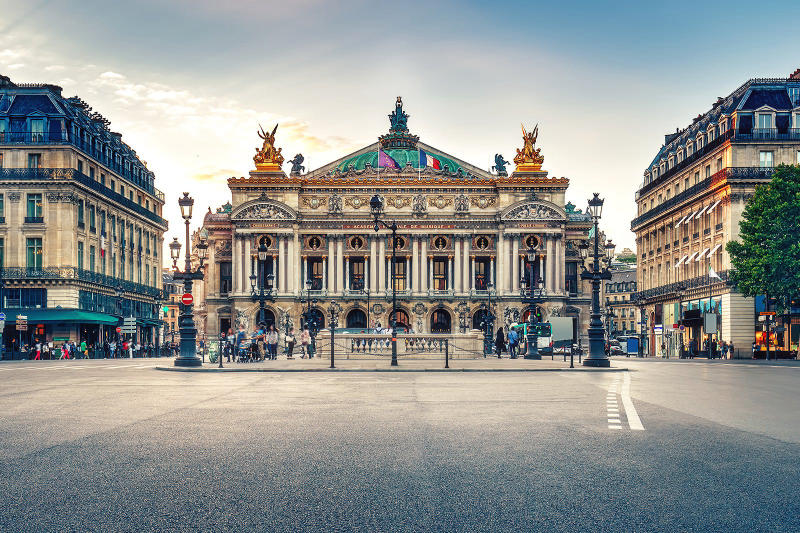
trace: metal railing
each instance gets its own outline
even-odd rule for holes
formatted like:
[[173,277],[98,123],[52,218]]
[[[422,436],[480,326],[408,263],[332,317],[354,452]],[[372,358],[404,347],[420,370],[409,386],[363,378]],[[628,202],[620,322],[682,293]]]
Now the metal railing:
[[124,292],[134,293],[157,298],[162,297],[162,291],[157,288],[134,282],[117,278],[89,270],[72,267],[48,267],[38,268],[16,267],[4,267],[0,269],[3,280],[23,280],[27,279],[42,280],[78,280],[105,286],[111,288],[119,288]]
[[730,270],[723,270],[718,273],[720,280],[704,275],[682,281],[675,282],[634,293],[631,294],[631,303],[642,303],[648,299],[669,294],[679,293],[689,289],[708,286],[723,282],[729,285],[730,281]]
[[[398,357],[409,359],[444,359],[447,350],[451,359],[475,359],[483,357],[483,339],[480,332],[473,331],[463,334],[398,334],[397,339]],[[335,357],[347,359],[371,359],[390,358],[392,354],[391,334],[342,333],[337,331],[335,335],[334,348]],[[329,330],[323,330],[316,337],[318,355],[324,357],[330,353],[331,334]]]
[[104,195],[112,201],[162,226],[167,227],[167,221],[131,200],[75,169],[67,168],[1,168],[0,173],[0,180],[66,180],[71,180],[86,186],[91,189]]

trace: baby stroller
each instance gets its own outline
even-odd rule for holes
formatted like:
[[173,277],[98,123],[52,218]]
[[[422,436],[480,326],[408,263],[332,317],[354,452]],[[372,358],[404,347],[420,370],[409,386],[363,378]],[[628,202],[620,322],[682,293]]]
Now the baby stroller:
[[236,361],[242,363],[248,361],[249,357],[249,353],[248,349],[250,344],[244,341],[239,344],[237,352],[237,356]]

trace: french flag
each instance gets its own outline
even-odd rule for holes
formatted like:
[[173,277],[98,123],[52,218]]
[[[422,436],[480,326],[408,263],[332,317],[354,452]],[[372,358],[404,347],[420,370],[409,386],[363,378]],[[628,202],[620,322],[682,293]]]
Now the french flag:
[[420,167],[431,167],[438,170],[442,169],[440,160],[428,154],[420,148],[419,152],[420,162]]

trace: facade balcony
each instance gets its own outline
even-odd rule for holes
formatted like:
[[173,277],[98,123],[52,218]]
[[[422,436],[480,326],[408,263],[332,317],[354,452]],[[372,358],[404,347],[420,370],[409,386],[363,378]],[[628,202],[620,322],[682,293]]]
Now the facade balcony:
[[[720,283],[720,280],[712,279],[706,275],[702,275],[697,277],[682,281],[667,284],[631,294],[631,303],[638,305],[643,305],[647,300],[658,297],[674,294],[680,297],[686,290],[701,287],[705,287],[715,284]],[[729,270],[724,270],[717,273],[723,283],[729,284]]]
[[39,224],[44,223],[44,220],[42,216],[25,216],[24,219],[24,223],[29,224]]
[[451,289],[428,289],[427,293],[429,297],[452,297],[455,292]]
[[124,292],[133,293],[160,299],[162,291],[156,287],[121,279],[84,269],[72,267],[37,267],[33,268],[23,267],[5,267],[0,269],[2,280],[73,280],[82,281],[99,285],[112,289],[120,288]]
[[103,195],[113,203],[130,210],[157,225],[166,229],[167,221],[150,211],[75,169],[67,168],[0,168],[0,182],[11,181],[73,181]]
[[140,179],[128,168],[120,164],[118,160],[113,159],[96,144],[82,139],[74,139],[65,133],[59,132],[8,131],[0,133],[0,146],[20,146],[31,145],[35,146],[52,145],[69,145],[76,148],[95,161],[159,198],[163,203],[164,197],[162,192],[154,188],[149,178],[144,180]]

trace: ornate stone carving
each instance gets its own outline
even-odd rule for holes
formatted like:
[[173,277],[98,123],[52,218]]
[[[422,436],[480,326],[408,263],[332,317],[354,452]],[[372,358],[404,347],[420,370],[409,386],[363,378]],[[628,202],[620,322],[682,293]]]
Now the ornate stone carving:
[[303,197],[302,202],[303,206],[307,207],[311,209],[317,209],[320,207],[327,205],[327,198],[323,197],[318,197],[315,196],[311,197]]
[[412,311],[414,314],[419,315],[425,315],[427,312],[427,308],[422,302],[418,302],[413,306]]
[[424,194],[420,193],[415,196],[412,201],[412,210],[414,214],[419,215],[423,215],[427,213],[427,199]]
[[464,193],[460,193],[455,199],[455,211],[458,213],[467,213],[469,210],[469,199]]
[[428,199],[428,202],[431,207],[436,207],[439,209],[443,209],[448,206],[453,205],[453,197],[447,197],[440,195],[436,197]]
[[73,194],[65,192],[47,192],[46,197],[47,201],[51,203],[64,203],[77,204],[78,200],[77,196]]
[[509,162],[505,160],[501,154],[495,154],[495,164],[492,168],[492,170],[496,170],[498,176],[507,176],[506,166]]
[[510,220],[526,219],[545,220],[563,220],[563,216],[556,210],[546,205],[535,203],[529,203],[515,208],[508,213],[504,218]]
[[397,209],[401,209],[411,205],[411,200],[412,200],[410,196],[391,196],[386,198],[386,205]]
[[328,202],[328,212],[331,214],[342,214],[342,197],[335,193],[329,197]]
[[378,303],[377,303],[373,305],[372,310],[372,314],[376,315],[380,315],[384,312],[385,308],[382,304]]
[[245,208],[234,216],[233,219],[238,221],[245,220],[254,220],[277,219],[286,220],[294,218],[290,213],[278,206],[268,203],[257,203]]
[[7,195],[10,202],[15,203],[19,202],[21,198],[21,193],[17,192],[9,192]]
[[288,161],[292,164],[290,174],[294,175],[298,175],[306,169],[302,164],[304,160],[303,154],[297,153],[294,158]]
[[492,196],[479,196],[475,197],[471,197],[470,201],[472,205],[481,209],[484,209],[493,205],[496,203],[496,198]]
[[518,309],[513,307],[506,307],[503,314],[505,323],[507,327],[512,323],[519,323],[520,317],[520,313]]
[[237,309],[236,314],[236,327],[243,326],[245,330],[248,330],[249,321],[248,320],[247,313],[245,310],[241,310]]
[[365,196],[349,196],[345,198],[345,205],[354,209],[359,209],[368,205],[369,203],[369,198]]

